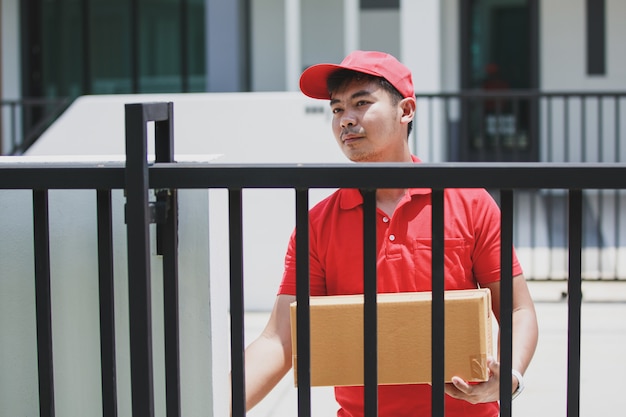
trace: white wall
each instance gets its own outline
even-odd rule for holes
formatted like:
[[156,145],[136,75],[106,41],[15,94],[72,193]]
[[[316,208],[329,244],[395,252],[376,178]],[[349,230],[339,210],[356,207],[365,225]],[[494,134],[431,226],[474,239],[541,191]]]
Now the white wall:
[[360,42],[359,49],[384,51],[397,57],[401,57],[400,44],[400,35],[401,37],[400,25],[401,19],[399,10],[381,9],[383,10],[373,9],[371,10],[362,10],[360,13],[360,21],[359,25],[360,31]]
[[442,27],[441,12],[442,6],[439,0],[404,0],[400,2],[401,12],[401,54],[398,58],[409,67],[413,75],[413,81],[416,92],[441,92],[442,57]]
[[457,91],[460,87],[460,19],[459,15],[460,11],[459,2],[455,0],[442,0],[441,19],[443,23],[440,32],[442,37],[441,44],[442,42],[441,63],[442,91],[448,92],[451,91]]
[[340,62],[347,53],[356,49],[381,50],[400,56],[400,14],[398,10],[360,10],[358,0],[329,1],[311,0],[253,0],[251,4],[252,28],[252,85],[254,91],[274,91],[297,90],[298,78],[301,70],[308,66],[321,62]]
[[344,34],[343,30],[344,12],[343,1],[329,0],[301,0],[302,65],[303,69],[309,66],[322,62],[338,63],[345,57],[344,45]]
[[284,0],[253,0],[251,5],[252,34],[251,38],[252,48],[251,55],[252,65],[252,91],[286,91],[286,66],[282,63],[286,62],[285,12],[284,7]]
[[586,39],[585,0],[553,0],[540,2],[540,87],[545,90],[562,90],[566,89],[591,90],[605,90],[618,89],[622,91],[626,89],[626,57],[624,53],[623,41],[626,37],[626,27],[624,23],[626,16],[626,2],[619,0],[606,0],[606,42],[607,72],[605,76],[589,76],[586,72]]
[[[444,30],[446,26],[441,23],[444,10],[443,4],[438,0],[405,0],[400,2],[401,12],[400,20],[401,26],[401,55],[397,57],[412,71],[414,88],[417,93],[436,93],[444,91],[443,67],[444,57]],[[444,143],[443,116],[441,106],[431,106],[426,100],[418,100],[412,142],[413,151],[423,160],[427,162],[440,162],[445,154]]]

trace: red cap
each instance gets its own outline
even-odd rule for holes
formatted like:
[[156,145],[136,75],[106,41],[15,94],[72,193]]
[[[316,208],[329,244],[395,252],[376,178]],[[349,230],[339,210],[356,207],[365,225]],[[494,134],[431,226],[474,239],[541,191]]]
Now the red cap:
[[347,56],[339,65],[335,64],[320,64],[314,65],[306,69],[302,74],[300,78],[300,89],[306,95],[313,98],[322,99],[330,99],[330,94],[327,87],[327,79],[334,72],[340,69],[346,69],[384,78],[388,81],[401,93],[403,97],[413,97],[415,94],[410,70],[391,55],[386,53],[373,51],[354,51]]

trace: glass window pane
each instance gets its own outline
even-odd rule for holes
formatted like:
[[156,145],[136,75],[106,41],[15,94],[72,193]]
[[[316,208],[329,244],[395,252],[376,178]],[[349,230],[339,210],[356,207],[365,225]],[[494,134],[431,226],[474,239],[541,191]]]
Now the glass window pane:
[[92,94],[107,94],[132,93],[131,72],[130,10],[128,0],[90,0],[90,30],[91,41],[90,54],[92,89]]
[[206,42],[205,25],[205,0],[189,0],[188,5],[187,18],[188,26],[185,30],[187,31],[188,49],[188,55],[187,59],[188,65],[188,91],[193,92],[201,92],[206,91],[206,74],[205,70],[206,66],[205,49]]
[[180,46],[181,38],[179,0],[141,0],[139,10],[140,21],[139,26],[139,72],[140,76],[139,83],[139,92],[147,93],[182,92],[181,67],[181,50]]
[[23,53],[27,62],[25,66],[33,75],[25,78],[25,96],[74,97],[84,94],[148,93],[196,91],[205,91],[206,80],[205,49],[205,0],[137,0],[137,17],[132,14],[133,0],[72,0],[58,1],[50,0],[33,2],[26,21],[25,31],[36,35],[24,38],[24,51],[41,51],[36,54]]
[[42,26],[43,26],[41,43],[42,63],[41,73],[44,97],[74,97],[81,94],[83,81],[82,64],[83,57],[82,14],[81,2],[77,0],[67,0],[61,5],[54,1],[42,3]]

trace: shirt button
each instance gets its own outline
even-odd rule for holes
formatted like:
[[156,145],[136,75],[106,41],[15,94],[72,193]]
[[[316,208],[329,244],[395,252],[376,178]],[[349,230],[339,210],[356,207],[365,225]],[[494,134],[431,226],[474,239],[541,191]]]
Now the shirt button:
[[382,219],[384,223],[388,223],[389,222],[389,218],[386,216],[384,216],[383,219]]
[[391,241],[395,241],[395,235],[391,234],[390,236],[389,234],[389,240]]

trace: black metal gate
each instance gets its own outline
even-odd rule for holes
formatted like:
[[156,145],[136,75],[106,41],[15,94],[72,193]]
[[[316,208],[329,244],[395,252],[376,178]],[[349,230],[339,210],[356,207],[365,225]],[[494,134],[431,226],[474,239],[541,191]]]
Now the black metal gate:
[[[243,261],[242,190],[248,188],[287,188],[296,190],[296,226],[298,251],[297,271],[298,330],[298,415],[311,415],[309,331],[308,222],[308,193],[312,188],[364,188],[364,268],[365,296],[364,319],[366,416],[377,416],[377,365],[375,227],[375,189],[395,187],[424,187],[433,189],[433,265],[432,344],[433,416],[444,416],[444,328],[436,325],[444,320],[443,285],[443,191],[447,188],[483,187],[500,190],[502,248],[512,248],[514,190],[540,188],[569,190],[569,256],[568,307],[569,311],[567,416],[578,416],[580,392],[582,193],[584,189],[626,189],[626,164],[425,164],[399,165],[388,164],[282,165],[241,165],[174,163],[173,111],[171,102],[126,105],[127,162],[118,166],[69,166],[62,164],[0,164],[0,189],[33,189],[33,202],[40,416],[55,416],[51,314],[48,191],[52,189],[97,189],[100,298],[100,321],[103,416],[117,416],[112,253],[111,189],[125,189],[127,201],[126,210],[130,309],[132,408],[133,416],[153,417],[154,413],[149,250],[149,224],[157,223],[158,250],[163,256],[165,331],[166,404],[168,417],[181,416],[179,358],[177,189],[227,188],[229,192],[231,345],[233,416],[245,416]],[[505,373],[511,369],[512,331],[512,286],[510,273],[501,280],[501,365]],[[500,387],[502,416],[511,416],[511,380],[503,377]],[[155,122],[156,160],[152,165],[147,162],[147,124]],[[512,250],[502,250],[502,271],[511,271]],[[156,190],[157,201],[149,201],[148,190]]]

